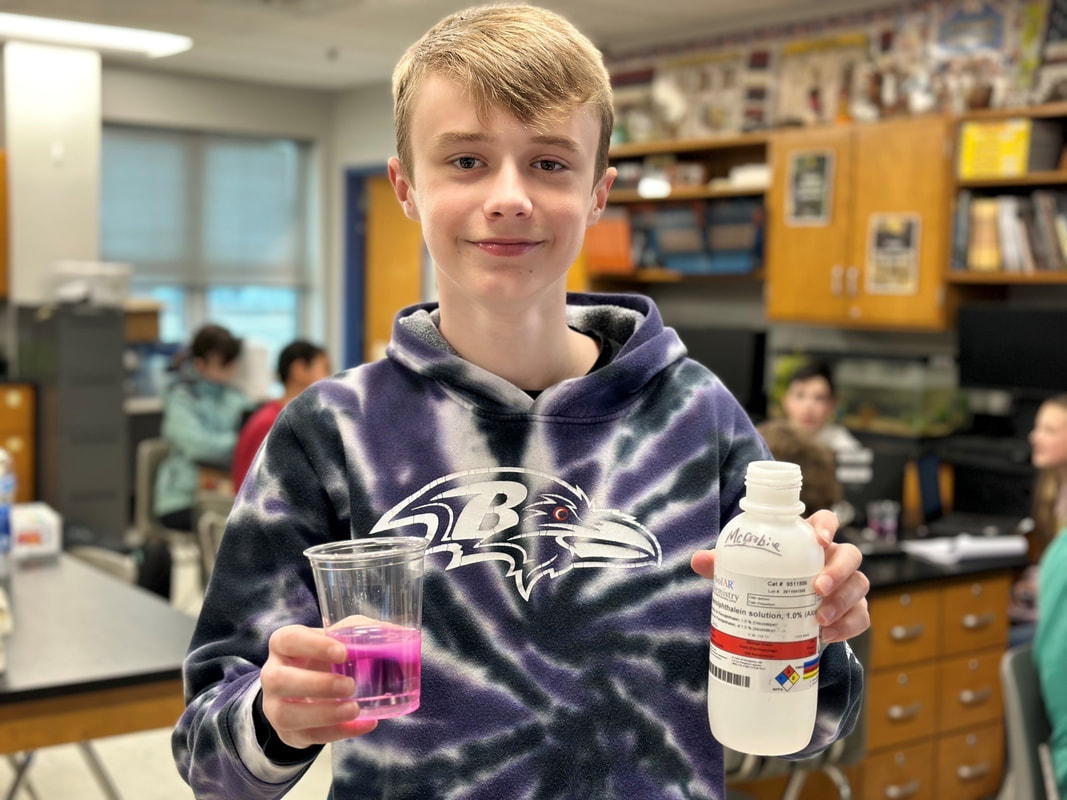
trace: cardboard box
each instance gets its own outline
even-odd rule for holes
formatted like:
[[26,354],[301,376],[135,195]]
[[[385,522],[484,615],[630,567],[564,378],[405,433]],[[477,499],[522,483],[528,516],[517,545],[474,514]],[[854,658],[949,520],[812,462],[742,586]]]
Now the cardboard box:
[[15,503],[11,511],[12,556],[18,560],[57,554],[62,550],[62,517],[45,503],[41,502]]

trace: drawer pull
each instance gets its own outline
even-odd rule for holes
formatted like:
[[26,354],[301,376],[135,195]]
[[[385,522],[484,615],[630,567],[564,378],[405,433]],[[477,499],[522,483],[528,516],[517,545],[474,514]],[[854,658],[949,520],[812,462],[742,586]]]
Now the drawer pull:
[[987,775],[990,771],[990,766],[988,762],[981,762],[974,765],[961,765],[957,770],[957,774],[960,779],[964,781],[977,779]]
[[993,689],[989,687],[984,688],[976,691],[968,690],[964,690],[960,692],[959,697],[961,703],[966,706],[972,706],[979,705],[987,701],[991,697]]
[[890,636],[893,641],[907,641],[919,638],[924,633],[925,627],[922,623],[910,626],[895,625],[890,630]]
[[987,627],[993,623],[996,619],[996,615],[991,611],[981,615],[967,614],[962,618],[963,627],[968,630],[974,630]]
[[884,796],[890,800],[898,800],[916,795],[921,790],[921,783],[917,780],[913,780],[905,784],[901,785],[892,784],[884,788]]
[[918,716],[921,712],[923,707],[921,702],[917,702],[907,706],[893,705],[888,710],[888,715],[891,720],[897,721],[908,720]]

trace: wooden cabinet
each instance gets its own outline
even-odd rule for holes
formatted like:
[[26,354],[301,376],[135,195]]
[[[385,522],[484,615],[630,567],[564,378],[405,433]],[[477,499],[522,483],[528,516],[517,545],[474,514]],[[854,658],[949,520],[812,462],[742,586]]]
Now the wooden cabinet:
[[970,800],[995,794],[1001,782],[1003,767],[1003,710],[998,673],[999,660],[1006,646],[1011,575],[1005,572],[872,594],[870,601],[872,648],[867,678],[867,755],[862,766],[863,798],[948,798]]
[[[933,116],[876,123],[778,132],[771,139],[773,182],[767,202],[768,217],[766,275],[767,317],[773,321],[831,324],[844,327],[943,330],[952,322],[952,296],[946,291],[945,266],[948,254],[950,183],[950,120]],[[806,192],[804,172],[797,167],[807,155],[823,155],[826,168],[806,177],[827,185],[825,217],[795,213],[797,195]],[[894,248],[894,241],[908,241],[910,245]]]
[[16,502],[29,502],[36,499],[36,455],[35,451],[36,429],[35,388],[30,384],[0,384],[0,446],[12,454],[17,483]]

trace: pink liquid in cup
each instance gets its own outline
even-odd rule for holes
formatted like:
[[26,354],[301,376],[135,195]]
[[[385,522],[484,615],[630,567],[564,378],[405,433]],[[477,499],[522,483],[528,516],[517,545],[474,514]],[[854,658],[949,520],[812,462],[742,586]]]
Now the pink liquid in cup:
[[333,673],[354,678],[355,690],[352,697],[361,707],[360,719],[381,719],[407,714],[418,708],[420,699],[421,633],[417,630],[395,627],[352,627],[329,630],[329,636],[345,645],[348,655],[345,663],[332,665]]

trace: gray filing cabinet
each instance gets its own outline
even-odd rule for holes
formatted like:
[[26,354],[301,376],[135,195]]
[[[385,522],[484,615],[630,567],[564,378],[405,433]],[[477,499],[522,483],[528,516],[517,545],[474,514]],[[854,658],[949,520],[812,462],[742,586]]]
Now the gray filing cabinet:
[[20,307],[17,311],[18,376],[36,381],[39,387],[39,496],[63,515],[68,544],[90,543],[120,548],[128,521],[127,426],[124,411],[124,317],[121,309],[84,306],[51,306],[47,307]]

